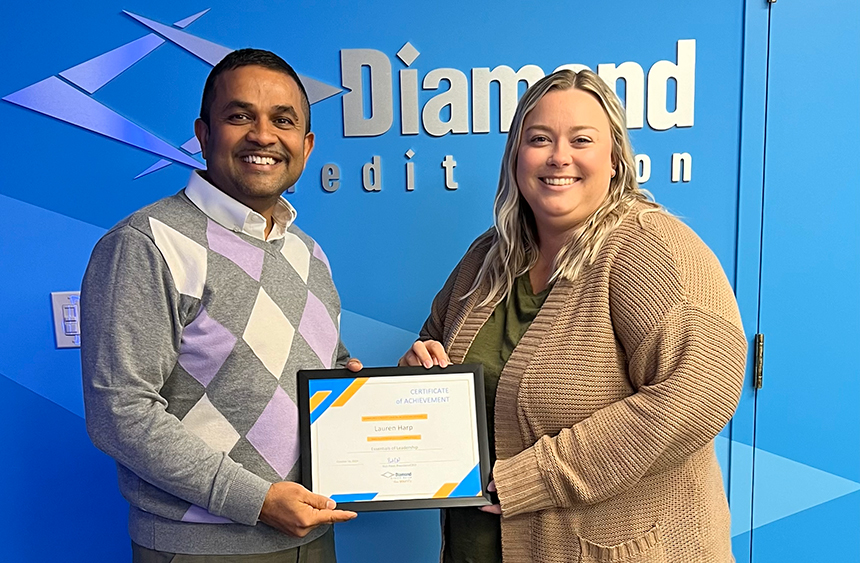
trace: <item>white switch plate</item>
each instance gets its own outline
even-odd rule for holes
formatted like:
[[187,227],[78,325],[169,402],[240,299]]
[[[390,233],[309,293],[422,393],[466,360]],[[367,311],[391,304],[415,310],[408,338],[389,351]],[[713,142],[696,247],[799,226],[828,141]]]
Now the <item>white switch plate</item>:
[[72,292],[52,292],[51,296],[56,342],[57,348],[71,348],[80,347],[80,291]]

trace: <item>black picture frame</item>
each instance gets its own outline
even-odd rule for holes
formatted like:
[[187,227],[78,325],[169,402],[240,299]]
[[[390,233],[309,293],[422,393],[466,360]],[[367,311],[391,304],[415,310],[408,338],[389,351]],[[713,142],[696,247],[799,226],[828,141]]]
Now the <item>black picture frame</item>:
[[333,379],[366,377],[370,378],[414,375],[427,376],[460,373],[473,373],[476,421],[475,428],[470,430],[476,433],[478,448],[480,472],[481,494],[471,497],[441,498],[423,498],[392,500],[372,500],[348,502],[339,502],[337,508],[359,512],[464,507],[478,507],[492,504],[490,494],[487,490],[491,468],[490,462],[483,371],[483,366],[479,364],[457,364],[443,368],[436,366],[430,368],[418,367],[377,367],[365,368],[358,372],[342,369],[300,370],[297,375],[301,465],[302,469],[301,482],[306,489],[314,491],[311,445],[311,435],[309,381],[313,379]]

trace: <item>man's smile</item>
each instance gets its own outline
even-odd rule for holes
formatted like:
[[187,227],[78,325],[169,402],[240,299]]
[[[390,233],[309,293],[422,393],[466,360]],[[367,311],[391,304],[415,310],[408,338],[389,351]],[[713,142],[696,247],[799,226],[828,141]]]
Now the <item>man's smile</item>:
[[285,159],[283,156],[276,154],[253,151],[253,152],[240,153],[239,158],[241,162],[251,165],[255,169],[268,169],[282,163]]

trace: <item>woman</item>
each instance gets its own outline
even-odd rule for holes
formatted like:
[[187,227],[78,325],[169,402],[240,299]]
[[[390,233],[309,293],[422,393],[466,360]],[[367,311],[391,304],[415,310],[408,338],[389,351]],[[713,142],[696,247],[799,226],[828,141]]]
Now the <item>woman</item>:
[[495,453],[493,476],[500,504],[492,507],[501,517],[469,509],[447,511],[442,558],[446,561],[683,563],[732,561],[728,508],[712,440],[733,414],[743,383],[746,343],[733,293],[716,257],[689,228],[654,204],[638,186],[623,108],[614,93],[592,72],[559,71],[537,82],[520,100],[507,141],[495,204],[495,227],[475,241],[435,299],[418,341],[401,360],[401,364],[429,365],[480,361],[486,367],[489,420],[494,423]]

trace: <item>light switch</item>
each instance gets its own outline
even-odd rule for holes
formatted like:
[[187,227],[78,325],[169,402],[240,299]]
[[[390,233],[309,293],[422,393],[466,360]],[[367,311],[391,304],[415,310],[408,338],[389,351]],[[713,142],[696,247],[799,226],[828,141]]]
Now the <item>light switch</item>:
[[80,310],[79,306],[80,296],[79,290],[74,292],[52,292],[51,296],[56,342],[57,348],[69,348],[80,347]]

